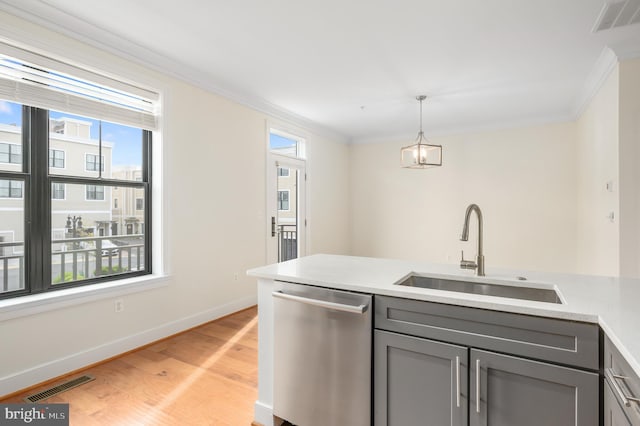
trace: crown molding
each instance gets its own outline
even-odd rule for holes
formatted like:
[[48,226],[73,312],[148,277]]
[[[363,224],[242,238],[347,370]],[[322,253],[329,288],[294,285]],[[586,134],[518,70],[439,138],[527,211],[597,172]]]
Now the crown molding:
[[[572,113],[563,114],[547,115],[522,119],[502,120],[484,124],[464,126],[448,126],[429,129],[426,139],[436,143],[441,143],[438,139],[456,135],[473,134],[495,132],[532,127],[557,124],[570,122],[574,120]],[[410,134],[406,133],[370,138],[355,138],[351,141],[352,145],[386,143],[391,142],[402,142],[406,145],[415,143],[416,137],[416,132]]]
[[611,48],[605,46],[588,75],[580,94],[574,106],[572,120],[576,120],[580,118],[616,66],[619,62],[619,58]]
[[[19,0],[1,0],[0,10],[11,15],[106,52],[113,54],[126,60],[148,68],[161,74],[175,78],[282,121],[304,128],[315,134],[338,142],[349,143],[351,138],[335,130],[279,106],[259,97],[254,96],[217,79],[206,73],[184,65],[176,66],[176,61],[97,26],[88,23],[71,14],[63,12],[41,0],[26,2]],[[19,28],[10,29],[5,26],[3,33],[19,38],[20,43],[31,38]]]
[[617,57],[619,61],[635,59],[640,57],[640,40],[638,43],[622,44],[616,45],[612,45],[611,48]]

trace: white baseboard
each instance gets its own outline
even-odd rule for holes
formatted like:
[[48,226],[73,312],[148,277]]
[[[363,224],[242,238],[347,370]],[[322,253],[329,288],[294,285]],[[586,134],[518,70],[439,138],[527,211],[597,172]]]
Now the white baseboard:
[[170,322],[154,328],[91,348],[85,351],[61,358],[0,378],[0,396],[11,394],[62,375],[132,350],[177,333],[257,304],[257,296],[249,296]]
[[258,422],[264,426],[274,426],[273,415],[273,410],[272,406],[265,404],[257,400],[254,405],[254,421]]

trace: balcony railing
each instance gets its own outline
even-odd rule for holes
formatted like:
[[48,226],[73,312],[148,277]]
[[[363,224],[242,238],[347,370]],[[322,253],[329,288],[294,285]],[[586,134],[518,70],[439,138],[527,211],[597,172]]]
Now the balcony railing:
[[[0,242],[0,278],[2,278],[0,281],[0,292],[6,292],[12,290],[24,289],[24,242],[13,242],[9,243],[5,242]],[[7,254],[10,252],[14,252],[11,254]]]
[[281,262],[297,258],[298,254],[297,243],[297,225],[278,225],[278,231],[279,235],[278,242],[278,262]]
[[[79,281],[100,276],[120,274],[144,269],[144,235],[124,235],[62,239],[52,241],[51,282],[54,285],[66,282]],[[25,264],[24,257],[24,243],[0,243],[0,292],[4,292],[24,289]],[[16,247],[20,247],[20,253],[16,253]],[[12,255],[7,253],[13,251]]]

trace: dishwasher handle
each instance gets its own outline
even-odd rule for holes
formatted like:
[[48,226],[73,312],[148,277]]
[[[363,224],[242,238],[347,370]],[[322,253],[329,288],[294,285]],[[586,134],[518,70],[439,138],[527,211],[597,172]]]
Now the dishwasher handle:
[[281,291],[276,291],[272,293],[273,297],[294,301],[302,303],[316,306],[350,313],[361,314],[365,313],[368,308],[368,304],[353,305],[349,305],[305,297],[284,293]]

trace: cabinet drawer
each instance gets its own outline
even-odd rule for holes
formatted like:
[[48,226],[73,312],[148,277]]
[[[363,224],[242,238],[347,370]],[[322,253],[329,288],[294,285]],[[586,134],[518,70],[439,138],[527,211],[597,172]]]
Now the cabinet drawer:
[[[640,398],[640,378],[630,366],[610,340],[609,338],[605,336],[604,351],[604,360],[605,378],[607,383],[610,388],[610,393],[614,398],[609,401],[612,405],[616,400],[619,405],[620,410],[628,419],[631,425],[640,425],[640,401],[628,400],[630,398]],[[625,405],[623,399],[627,399],[629,404]]]
[[596,324],[584,323],[479,309],[383,296],[375,296],[375,328],[455,343],[569,365],[598,370],[599,366],[599,330]]

